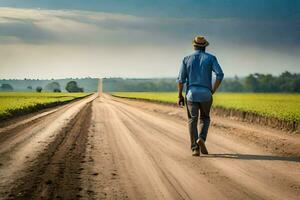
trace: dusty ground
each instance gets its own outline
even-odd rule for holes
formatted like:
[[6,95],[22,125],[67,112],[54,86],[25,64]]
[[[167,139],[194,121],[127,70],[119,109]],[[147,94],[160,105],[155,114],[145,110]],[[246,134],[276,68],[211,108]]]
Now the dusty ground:
[[98,99],[95,95],[85,99],[25,117],[0,125],[0,199],[244,199],[299,199],[300,193],[300,136],[296,134],[285,133],[277,130],[236,121],[212,115],[213,122],[209,134],[207,144],[210,155],[192,158],[189,146],[189,137],[187,130],[185,112],[183,108],[138,101],[114,98],[106,95]]

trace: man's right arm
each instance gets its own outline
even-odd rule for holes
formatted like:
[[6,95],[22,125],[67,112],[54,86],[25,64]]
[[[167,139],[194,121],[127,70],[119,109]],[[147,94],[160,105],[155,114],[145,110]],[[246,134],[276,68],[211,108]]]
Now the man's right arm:
[[186,66],[184,61],[184,59],[180,68],[179,74],[177,79],[178,85],[178,105],[180,106],[184,106],[184,98],[182,94],[183,90],[184,83],[186,83],[187,75]]

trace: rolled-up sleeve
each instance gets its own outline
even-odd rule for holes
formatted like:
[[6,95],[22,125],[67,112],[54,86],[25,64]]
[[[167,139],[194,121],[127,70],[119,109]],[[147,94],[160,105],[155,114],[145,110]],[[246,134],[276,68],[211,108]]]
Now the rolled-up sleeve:
[[187,79],[187,74],[186,65],[184,59],[183,59],[179,72],[177,80],[177,83],[184,83],[182,84],[186,83]]
[[216,79],[219,80],[223,80],[224,76],[223,70],[222,69],[218,62],[216,57],[214,56],[213,55],[212,65],[212,69],[215,73],[216,75]]

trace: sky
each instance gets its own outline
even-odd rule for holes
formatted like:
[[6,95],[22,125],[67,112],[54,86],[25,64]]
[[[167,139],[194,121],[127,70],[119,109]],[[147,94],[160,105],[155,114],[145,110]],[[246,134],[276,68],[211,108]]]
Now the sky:
[[269,73],[277,75],[287,70],[296,73],[300,73],[300,1],[296,0],[166,0],[52,0],[0,0],[0,78],[40,78],[93,77],[133,77],[137,78],[168,77],[176,77],[183,57],[193,52],[192,45],[192,39],[197,35],[204,35],[211,44],[206,50],[217,57],[226,77],[239,76],[245,76],[251,73]]

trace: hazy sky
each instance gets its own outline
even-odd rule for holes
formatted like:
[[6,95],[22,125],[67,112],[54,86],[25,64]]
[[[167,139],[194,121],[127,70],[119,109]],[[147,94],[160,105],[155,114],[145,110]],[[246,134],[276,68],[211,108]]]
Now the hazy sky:
[[216,55],[227,77],[236,75],[243,76],[254,72],[278,74],[286,70],[293,72],[300,72],[300,1],[296,0],[166,0],[114,0],[0,0],[0,78],[34,78],[95,77],[176,77],[183,57],[192,52],[192,38],[198,34],[205,35],[210,43],[207,51]]

